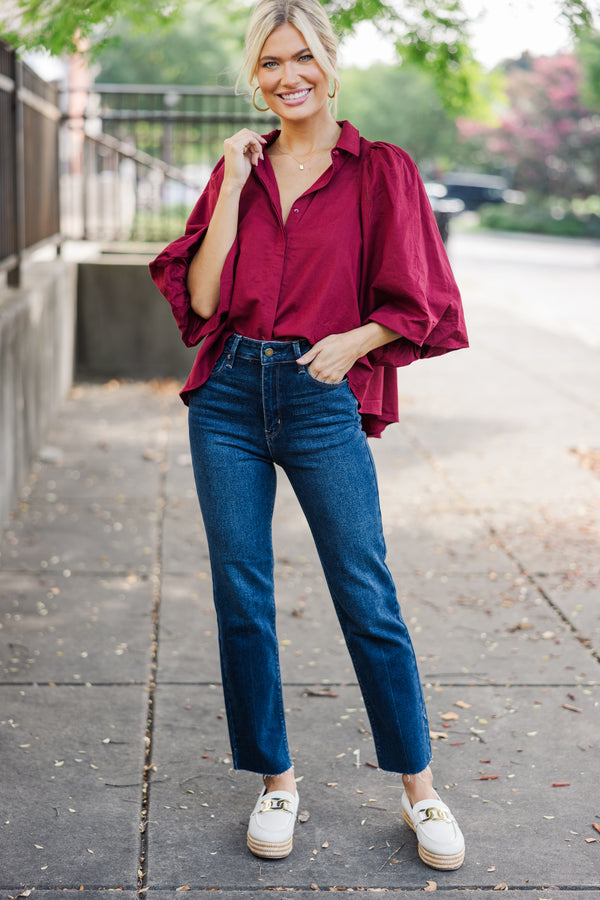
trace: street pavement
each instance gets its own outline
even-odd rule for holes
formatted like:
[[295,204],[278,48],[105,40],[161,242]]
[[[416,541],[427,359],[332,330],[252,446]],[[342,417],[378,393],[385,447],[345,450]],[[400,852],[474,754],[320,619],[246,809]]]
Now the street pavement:
[[[279,632],[290,741],[298,778],[300,812],[292,855],[283,861],[258,861],[245,848],[246,824],[260,785],[256,775],[232,771],[221,690],[207,549],[193,485],[183,408],[174,382],[77,384],[50,429],[27,488],[0,540],[0,896],[49,900],[75,889],[84,900],[101,900],[109,890],[132,900],[139,888],[154,900],[212,892],[225,900],[277,896],[283,900],[320,891],[433,891],[448,897],[469,891],[523,898],[587,898],[600,889],[600,356],[594,337],[599,245],[545,242],[546,258],[523,256],[524,243],[503,244],[456,234],[449,245],[465,301],[472,348],[399,371],[401,422],[372,444],[379,475],[389,563],[416,649],[430,716],[436,786],[461,823],[467,842],[466,862],[457,872],[435,872],[419,861],[414,834],[400,820],[401,779],[378,771],[367,718],[307,527],[285,476],[280,476],[274,528]],[[557,315],[584,308],[585,341]]]

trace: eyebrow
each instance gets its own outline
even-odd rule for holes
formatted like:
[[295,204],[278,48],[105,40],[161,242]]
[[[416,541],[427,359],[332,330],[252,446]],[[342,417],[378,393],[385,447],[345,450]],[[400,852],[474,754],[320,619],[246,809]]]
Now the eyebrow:
[[[309,48],[306,47],[294,54],[292,58],[297,58],[311,52]],[[279,61],[279,57],[267,55],[260,58],[258,62],[269,61]]]

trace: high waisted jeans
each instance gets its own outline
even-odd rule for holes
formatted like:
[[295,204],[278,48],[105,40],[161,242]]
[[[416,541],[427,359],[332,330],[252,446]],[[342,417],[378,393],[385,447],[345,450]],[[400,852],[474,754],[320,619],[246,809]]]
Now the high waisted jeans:
[[309,523],[369,716],[380,768],[408,774],[423,771],[431,757],[427,717],[412,643],[400,612],[393,581],[385,562],[385,548],[374,464],[347,379],[338,384],[321,383],[295,361],[310,347],[306,341],[256,341],[235,335],[230,337],[207,382],[191,394],[189,414],[190,438],[196,485],[209,545],[227,719],[235,767],[272,775],[287,771],[292,764],[287,741],[275,621],[272,536],[271,531],[276,485],[275,463],[284,468]]

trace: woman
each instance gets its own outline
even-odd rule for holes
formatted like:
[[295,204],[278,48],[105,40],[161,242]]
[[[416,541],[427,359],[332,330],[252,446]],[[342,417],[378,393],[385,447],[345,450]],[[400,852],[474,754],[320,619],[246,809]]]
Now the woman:
[[366,142],[348,122],[336,123],[329,104],[338,91],[335,36],[318,0],[261,0],[254,9],[247,33],[245,71],[254,90],[253,103],[280,116],[282,128],[264,137],[246,127],[224,142],[224,154],[189,219],[185,235],[168,246],[151,265],[152,276],[169,301],[187,346],[203,342],[181,396],[189,406],[190,438],[197,490],[209,542],[227,718],[235,767],[261,773],[265,785],[250,818],[247,841],[254,855],[279,859],[291,852],[298,797],[286,733],[275,623],[271,529],[277,464],[285,470],[308,519],[369,715],[380,768],[404,775],[403,818],[417,834],[420,857],[433,868],[456,869],[464,859],[464,840],[452,814],[433,789],[428,723],[415,657],[386,564],[376,478],[366,436],[379,436],[387,424],[397,421],[396,367],[467,345],[460,298],[416,167],[403,151],[389,144]]

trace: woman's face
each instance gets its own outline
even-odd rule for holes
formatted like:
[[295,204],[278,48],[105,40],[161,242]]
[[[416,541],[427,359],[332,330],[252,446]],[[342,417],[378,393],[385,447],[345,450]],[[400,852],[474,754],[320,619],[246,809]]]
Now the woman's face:
[[296,120],[300,120],[312,115],[326,107],[328,99],[329,80],[312,55],[301,32],[294,26],[288,23],[275,29],[266,40],[260,55],[257,71],[258,82],[263,98],[272,111],[281,117]]

